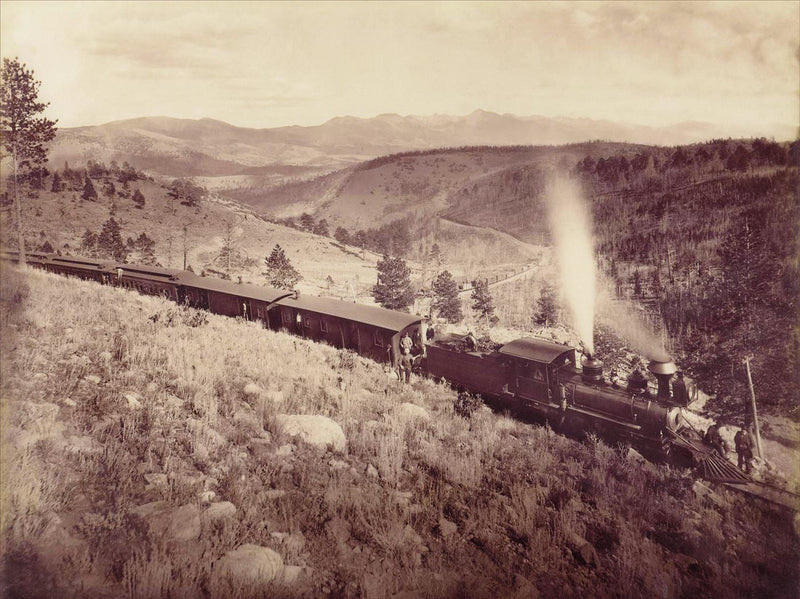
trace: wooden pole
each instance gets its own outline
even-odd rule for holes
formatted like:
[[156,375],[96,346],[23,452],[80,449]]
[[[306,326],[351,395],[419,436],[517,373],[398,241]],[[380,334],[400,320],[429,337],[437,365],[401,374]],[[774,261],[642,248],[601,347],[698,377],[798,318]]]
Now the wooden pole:
[[763,454],[760,434],[760,430],[758,421],[756,401],[749,363],[751,358],[749,355],[744,361],[746,368],[747,375],[751,396],[753,422],[755,433],[757,450],[759,458],[763,459]]

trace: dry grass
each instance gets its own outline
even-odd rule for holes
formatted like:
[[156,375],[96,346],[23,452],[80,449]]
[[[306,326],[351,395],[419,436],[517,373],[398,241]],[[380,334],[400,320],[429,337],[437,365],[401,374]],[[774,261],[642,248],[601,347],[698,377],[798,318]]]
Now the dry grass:
[[[722,493],[723,509],[693,497],[689,474],[637,462],[594,438],[582,444],[481,409],[469,421],[454,415],[452,390],[416,376],[411,386],[388,380],[381,366],[331,348],[213,315],[200,327],[194,313],[157,299],[32,271],[3,273],[3,304],[2,375],[3,419],[3,557],[10,594],[33,597],[34,579],[52,596],[202,597],[217,596],[386,596],[398,593],[423,597],[512,595],[529,585],[543,596],[791,596],[797,584],[797,542],[785,517],[768,507],[748,505],[742,498]],[[214,587],[212,565],[220,556],[246,542],[271,547],[288,563],[308,568],[304,577],[292,585]],[[200,494],[208,490],[237,507],[233,518],[203,523],[198,540],[177,545],[148,529],[131,509],[154,500],[172,506],[201,505]],[[321,450],[286,437],[274,424],[278,413],[323,414],[340,423],[349,441],[344,454]],[[575,534],[589,540],[597,550],[599,565],[585,566],[571,549]],[[406,401],[427,409],[430,419],[410,418],[395,408]],[[444,535],[442,518],[456,525],[456,533]],[[277,449],[290,443],[294,451],[285,455]]]

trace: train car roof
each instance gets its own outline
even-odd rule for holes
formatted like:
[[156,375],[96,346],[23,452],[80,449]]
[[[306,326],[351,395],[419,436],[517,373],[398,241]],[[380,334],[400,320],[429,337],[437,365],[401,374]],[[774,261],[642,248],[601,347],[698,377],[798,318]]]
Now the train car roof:
[[301,295],[296,298],[292,296],[281,299],[276,303],[280,305],[366,324],[380,328],[398,332],[413,324],[421,322],[422,317],[378,307],[328,298],[317,297],[312,295]]
[[58,263],[71,264],[80,267],[91,266],[99,269],[102,268],[107,268],[113,264],[103,260],[80,257],[76,257],[65,255],[60,256],[58,255],[52,254],[48,257],[51,262]]
[[183,278],[189,272],[178,269],[162,268],[164,267],[122,263],[109,263],[109,268],[114,269],[121,268],[124,274],[132,274],[138,276],[142,276],[160,279],[166,279],[177,280]]
[[211,277],[201,277],[185,271],[181,271],[181,283],[186,286],[252,299],[260,300],[270,303],[294,293],[285,290],[276,288],[235,282]]
[[498,351],[502,354],[522,358],[541,363],[549,364],[562,355],[572,351],[572,347],[537,338],[521,338],[504,345]]

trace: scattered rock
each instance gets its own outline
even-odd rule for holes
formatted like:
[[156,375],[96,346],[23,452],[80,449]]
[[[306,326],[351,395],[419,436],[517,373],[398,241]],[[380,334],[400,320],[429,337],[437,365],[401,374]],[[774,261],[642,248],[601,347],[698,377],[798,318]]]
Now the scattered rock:
[[634,463],[639,464],[645,464],[647,461],[639,452],[632,448],[629,448],[627,452],[627,460]]
[[430,420],[430,415],[426,409],[411,403],[406,402],[401,404],[396,408],[395,412],[400,415],[413,419]]
[[91,436],[86,435],[84,436],[71,436],[65,439],[62,447],[66,453],[75,453],[89,455],[102,453],[103,447],[100,443]]
[[[212,576],[218,584],[225,585],[226,582],[231,584],[232,588],[240,588],[240,585],[258,585],[268,583],[276,578],[283,570],[283,559],[278,553],[271,549],[253,544],[245,544],[235,550],[228,552],[214,564]],[[222,585],[217,588],[224,588]]]
[[540,595],[538,589],[528,580],[519,574],[515,574],[514,581],[513,594],[510,596],[514,599],[538,599]]
[[200,510],[196,505],[189,504],[176,508],[171,508],[164,500],[141,505],[131,511],[143,519],[151,532],[157,535],[162,535],[168,540],[182,542],[196,540],[201,535]]
[[261,387],[254,383],[248,383],[244,388],[243,392],[246,396],[253,397],[258,397],[262,395],[264,391]]
[[123,395],[123,396],[127,403],[127,407],[132,410],[137,410],[142,408],[141,398],[138,394],[134,393],[128,393]]
[[379,473],[377,469],[372,464],[368,464],[367,468],[366,469],[366,475],[370,477],[377,478],[379,477]]
[[186,421],[187,427],[193,434],[201,438],[205,441],[215,446],[223,446],[227,444],[226,439],[218,432],[200,420],[195,418],[189,417]]
[[577,559],[584,564],[590,566],[597,566],[599,563],[599,558],[596,549],[587,540],[580,536],[574,533],[568,534],[566,539],[567,545]]
[[692,489],[695,496],[699,498],[705,498],[718,507],[725,507],[725,502],[718,494],[705,484],[699,480],[694,482]]
[[184,404],[183,400],[173,395],[169,395],[166,400],[164,405],[167,410],[174,413],[177,413],[182,410]]
[[205,490],[198,494],[201,503],[205,505],[211,503],[216,497],[216,493],[212,490]]
[[87,375],[84,380],[92,384],[99,384],[101,381],[100,377],[96,375]]
[[205,511],[205,516],[210,520],[217,520],[234,517],[237,511],[236,507],[232,502],[224,501],[211,504]]
[[415,531],[411,525],[406,525],[403,532],[405,539],[409,542],[419,547],[424,548],[424,552],[428,549],[424,546],[424,542],[421,536]]
[[236,425],[246,430],[250,436],[258,435],[262,432],[263,428],[260,418],[255,414],[248,410],[240,409],[233,415],[233,420]]
[[296,582],[304,572],[304,568],[300,566],[288,565],[283,568],[281,575],[281,581],[285,584],[292,584]]
[[325,523],[325,528],[328,535],[340,545],[345,545],[350,538],[350,526],[348,522],[340,518],[334,518]]
[[276,456],[288,456],[292,454],[294,450],[294,446],[290,444],[280,446],[275,453]]
[[331,459],[328,463],[330,467],[336,470],[341,470],[345,469],[349,467],[348,463],[342,460],[335,459]]
[[168,478],[166,474],[162,473],[148,473],[143,475],[148,484],[154,487],[168,487]]
[[201,462],[207,462],[209,459],[209,451],[207,447],[201,442],[195,441],[193,445],[193,456]]
[[270,448],[271,444],[271,438],[254,438],[250,440],[250,450],[255,458],[261,461],[267,461],[272,456],[272,452]]
[[276,417],[276,422],[285,434],[292,436],[298,436],[306,443],[322,448],[329,447],[336,451],[343,452],[346,447],[346,438],[340,425],[331,419],[320,415],[291,415],[281,414]]
[[75,408],[78,404],[73,400],[69,398],[62,398],[61,403],[65,406],[71,408]]
[[444,538],[448,538],[458,532],[458,526],[454,523],[450,521],[443,517],[441,517],[438,522],[438,527],[440,535]]

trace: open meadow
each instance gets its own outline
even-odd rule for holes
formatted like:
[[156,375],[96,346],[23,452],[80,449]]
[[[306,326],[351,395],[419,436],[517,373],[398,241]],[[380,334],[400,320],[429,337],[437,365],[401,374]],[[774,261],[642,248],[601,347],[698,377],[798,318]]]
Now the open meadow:
[[27,269],[3,268],[0,300],[2,400],[2,572],[9,597],[394,597],[795,597],[798,590],[798,537],[790,513],[695,481],[689,472],[645,461],[632,449],[611,447],[594,437],[579,442],[481,408],[465,419],[453,413],[454,391],[420,376],[405,386],[380,365],[347,352],[260,328],[258,324],[198,312],[161,299]]

